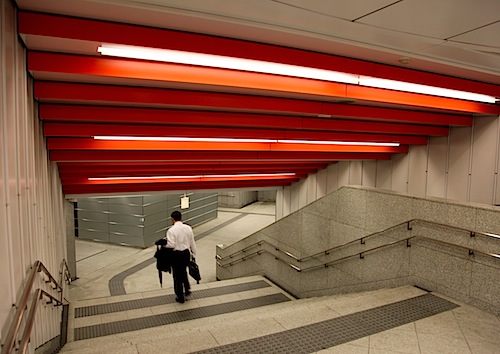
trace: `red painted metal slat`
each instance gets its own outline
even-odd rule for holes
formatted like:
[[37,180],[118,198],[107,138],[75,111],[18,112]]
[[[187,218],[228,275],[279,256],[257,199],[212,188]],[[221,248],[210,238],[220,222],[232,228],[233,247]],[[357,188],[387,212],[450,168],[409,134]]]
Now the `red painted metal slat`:
[[[90,162],[80,161],[75,162],[58,162],[58,166],[61,171],[66,171],[78,168],[102,170],[127,167],[134,168],[185,168],[194,166],[192,161],[112,161],[106,162],[94,161]],[[227,161],[222,160],[220,161],[197,161],[196,166],[203,167],[234,167],[258,167],[266,165],[278,166],[287,166],[306,167],[316,166],[320,168],[326,167],[326,164],[319,162],[297,161],[266,161],[268,160],[252,161],[246,160],[241,162]]]
[[159,191],[181,191],[183,192],[193,190],[231,190],[243,188],[256,189],[260,188],[273,187],[288,186],[298,181],[299,177],[295,179],[279,180],[253,181],[211,182],[183,183],[167,183],[145,184],[123,185],[87,185],[83,184],[77,185],[64,185],[63,192],[68,195],[94,194],[113,193],[143,193]]
[[179,126],[149,125],[140,126],[136,125],[112,124],[92,124],[70,123],[45,123],[43,126],[44,136],[57,137],[78,137],[111,136],[156,137],[180,137],[203,138],[234,138],[257,139],[280,139],[346,141],[389,142],[398,142],[402,144],[427,144],[427,138],[423,136],[415,136],[390,134],[381,134],[314,131],[307,131],[259,129],[224,128],[219,127],[215,128],[203,127]]
[[227,94],[216,92],[184,91],[156,88],[120,86],[66,83],[58,82],[36,81],[34,87],[35,97],[43,102],[102,103],[113,104],[140,105],[158,105],[189,108],[250,110],[256,112],[283,112],[303,114],[322,114],[322,102],[259,96]]
[[28,70],[36,72],[51,72],[100,76],[105,77],[168,81],[184,83],[255,89],[259,90],[317,95],[319,97],[359,99],[363,100],[399,104],[405,104],[409,106],[444,109],[473,113],[500,114],[500,105],[486,104],[455,99],[374,88],[316,80],[213,68],[118,58],[86,56],[41,52],[28,52]]
[[283,174],[281,175],[271,174],[256,176],[233,176],[229,177],[225,175],[205,175],[201,176],[197,175],[179,176],[151,176],[147,177],[139,176],[119,176],[108,179],[104,178],[98,178],[94,177],[88,178],[79,178],[77,177],[65,180],[65,185],[77,184],[84,185],[129,185],[142,184],[144,185],[162,183],[166,184],[175,183],[195,183],[216,182],[255,181],[279,181],[296,180],[304,177],[307,175],[297,175],[293,174],[287,175]]
[[307,170],[325,168],[326,164],[310,163],[305,163],[297,164],[289,162],[289,163],[268,162],[268,163],[263,162],[258,164],[242,163],[223,164],[209,163],[183,164],[166,163],[162,165],[143,165],[128,163],[116,164],[107,166],[103,165],[99,165],[95,166],[95,164],[89,165],[74,163],[68,166],[59,165],[59,172],[62,174],[76,174],[81,172],[98,173],[113,173],[126,171],[149,172],[160,173],[164,172],[187,171],[233,171],[282,171],[282,172],[302,169]]
[[157,141],[121,141],[97,140],[90,138],[47,138],[47,146],[49,150],[105,150],[114,151],[118,150],[153,151],[247,151],[296,151],[327,152],[362,152],[385,153],[398,153],[407,152],[407,146],[371,146],[308,144],[294,143],[243,142],[179,142]]
[[[302,121],[324,122],[347,121],[335,117],[353,118],[360,121],[369,120],[437,125],[459,125],[472,126],[472,116],[427,112],[419,112],[390,109],[382,109],[378,107],[339,106],[342,115],[329,118],[316,118],[311,115],[321,115],[323,110],[320,102],[240,95],[217,93],[205,93],[194,91],[179,91],[139,88],[134,89],[125,87],[70,84],[46,82],[35,82],[35,96],[40,99],[59,99],[74,90],[80,93],[81,99],[76,94],[71,100],[89,99],[94,100],[111,100],[114,92],[121,96],[120,103],[144,104],[144,97],[158,96],[158,100],[169,99],[172,105],[194,104],[200,108],[207,96],[219,102],[223,97],[225,102],[220,104],[219,109],[248,109],[251,100],[254,113],[200,111],[145,108],[40,104],[40,118],[45,121],[100,122],[147,123],[185,125],[231,126],[300,129],[308,128]],[[295,107],[296,113],[307,114],[307,117],[284,115],[270,115],[256,114],[255,111],[275,113],[288,112],[291,107]],[[103,97],[95,93],[102,90]],[[204,108],[217,108],[214,106],[205,106]],[[86,94],[95,95],[91,98]],[[318,105],[313,110],[314,103]]]
[[459,90],[466,90],[496,96],[500,95],[498,85],[484,83],[398,67],[331,55],[284,47],[219,37],[134,25],[113,23],[93,20],[19,11],[18,16],[18,23],[19,33],[90,41],[98,43],[113,43],[197,52],[238,57],[312,67],[330,70],[350,72],[358,74],[449,88]]
[[318,172],[318,169],[305,169],[283,168],[279,169],[268,167],[269,168],[253,169],[209,169],[190,169],[184,170],[180,169],[172,170],[136,170],[132,169],[126,170],[119,170],[111,172],[97,172],[84,170],[79,170],[69,173],[60,172],[61,181],[65,184],[70,180],[93,177],[93,178],[114,177],[124,176],[135,177],[168,176],[179,176],[202,175],[227,175],[250,174],[265,174],[294,173],[296,174],[305,175]]
[[269,151],[263,152],[247,151],[241,152],[229,151],[197,151],[196,153],[181,151],[172,152],[164,151],[148,151],[147,154],[141,151],[94,151],[62,150],[60,151],[49,151],[49,156],[51,161],[64,161],[68,162],[85,161],[152,161],[189,161],[193,162],[202,161],[212,161],[216,162],[225,161],[237,161],[241,162],[249,160],[254,161],[291,161],[296,162],[301,161],[330,163],[341,160],[389,160],[392,154],[382,153],[341,153],[319,152],[283,152]]

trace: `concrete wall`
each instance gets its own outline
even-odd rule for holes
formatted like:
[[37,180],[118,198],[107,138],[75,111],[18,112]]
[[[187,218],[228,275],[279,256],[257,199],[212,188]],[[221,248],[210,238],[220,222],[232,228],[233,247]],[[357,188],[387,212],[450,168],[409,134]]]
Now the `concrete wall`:
[[209,193],[189,193],[185,195],[189,198],[189,207],[181,210],[181,198],[185,194],[159,194],[143,196],[118,197],[110,198],[78,198],[76,204],[78,228],[77,233],[79,238],[140,247],[145,248],[151,246],[157,240],[164,237],[167,228],[171,226],[170,215],[173,210],[180,210],[183,215],[183,221],[194,227],[217,217],[217,192]]
[[[2,343],[12,319],[16,303],[23,289],[24,283],[31,267],[39,259],[57,279],[62,260],[66,258],[66,227],[64,199],[56,165],[49,162],[41,127],[38,118],[37,106],[33,98],[33,87],[26,71],[26,53],[17,36],[15,10],[10,0],[0,0],[0,188],[0,320]],[[44,326],[35,326],[30,345],[30,350],[57,335],[60,318],[60,310],[52,310],[53,316],[43,311],[37,316],[37,321]],[[37,280],[37,286],[44,283]]]
[[361,161],[339,162],[290,186],[278,190],[276,199],[277,207],[277,220],[336,189],[348,185],[358,185],[396,191],[424,197],[436,197],[459,201],[479,203],[493,205],[500,204],[500,181],[498,177],[498,171],[500,163],[500,119],[497,115],[491,117],[476,117],[472,127],[452,127],[448,137],[434,137],[429,139],[429,144],[422,146],[411,146],[408,154],[395,154],[390,161]]
[[[500,234],[500,208],[468,203],[453,202],[436,198],[424,198],[371,188],[353,187],[342,187],[237,243],[216,251],[222,258],[262,240],[270,242],[273,246],[264,243],[245,252],[245,256],[261,249],[265,252],[228,267],[217,266],[217,278],[224,279],[253,274],[264,274],[298,297],[306,297],[368,290],[411,284],[421,286],[496,313],[500,312],[500,260],[478,254],[471,256],[467,250],[421,238],[411,241],[409,248],[405,241],[374,252],[366,253],[361,260],[359,253],[383,244],[413,236],[423,236],[500,255],[500,240],[480,236],[472,237],[468,230]],[[320,265],[318,269],[298,272],[285,263],[276,260],[275,246],[300,258],[322,252],[306,262],[297,262],[281,254],[289,263],[302,269]],[[325,255],[323,251],[387,229],[388,230],[366,239],[364,244],[357,242],[348,247]],[[414,223],[410,230],[405,222],[413,219],[427,219],[428,223]],[[355,256],[333,264],[326,268],[322,264],[350,255]],[[451,225],[455,228],[444,227],[437,224]]]

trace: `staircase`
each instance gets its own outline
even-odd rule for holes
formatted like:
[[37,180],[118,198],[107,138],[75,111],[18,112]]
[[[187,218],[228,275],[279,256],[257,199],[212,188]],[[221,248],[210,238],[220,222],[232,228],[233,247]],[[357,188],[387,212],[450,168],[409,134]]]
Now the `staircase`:
[[[367,352],[371,341],[389,333],[399,333],[404,337],[417,335],[404,328],[417,328],[417,324],[432,318],[438,319],[454,311],[465,311],[460,306],[439,296],[411,286],[344,295],[328,296],[296,300],[262,276],[252,276],[244,278],[194,285],[189,300],[183,304],[176,303],[172,289],[167,289],[87,300],[76,301],[71,304],[68,340],[61,353],[214,353],[314,353],[330,347],[332,353]],[[383,350],[384,345],[408,345],[408,341],[402,339],[399,344],[379,344]],[[449,319],[444,318],[443,327],[450,326]]]

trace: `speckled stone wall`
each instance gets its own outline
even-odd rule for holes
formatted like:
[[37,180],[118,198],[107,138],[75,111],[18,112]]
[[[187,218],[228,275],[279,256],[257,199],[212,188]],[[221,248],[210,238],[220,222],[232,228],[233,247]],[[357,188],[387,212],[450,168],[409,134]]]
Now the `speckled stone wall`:
[[[391,191],[350,186],[341,188],[281,219],[275,223],[237,243],[216,251],[222,258],[247,247],[252,247],[244,253],[247,257],[244,262],[235,262],[233,266],[217,266],[217,278],[224,279],[253,274],[265,275],[298,297],[307,297],[360,291],[411,284],[435,291],[495,313],[500,313],[500,259],[485,255],[489,253],[500,254],[500,239],[485,236],[480,233],[500,234],[500,207],[461,203],[437,198],[428,199],[406,195]],[[259,246],[254,245],[261,240],[268,241]],[[388,247],[376,248],[391,243]],[[334,248],[327,254],[323,251]],[[288,255],[276,249],[287,251]],[[334,247],[347,244],[339,249]],[[300,261],[295,259],[309,257]]]

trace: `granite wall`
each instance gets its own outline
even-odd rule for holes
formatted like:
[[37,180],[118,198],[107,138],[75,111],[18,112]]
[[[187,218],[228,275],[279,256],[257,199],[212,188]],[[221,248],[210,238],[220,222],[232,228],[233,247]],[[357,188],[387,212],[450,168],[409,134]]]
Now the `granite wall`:
[[[487,237],[479,233],[500,234],[500,208],[456,202],[440,199],[426,199],[378,189],[355,187],[342,187],[235,244],[217,249],[217,254],[223,258],[261,240],[268,241],[245,252],[247,259],[232,266],[217,266],[217,278],[225,279],[254,274],[263,274],[299,298],[360,291],[411,284],[435,291],[495,313],[500,313],[500,259],[477,252],[469,255],[469,248],[488,253],[500,254],[500,239]],[[300,262],[275,249],[285,250],[297,258],[316,255]],[[324,251],[365,237],[369,237],[332,251],[325,255]],[[365,253],[359,253],[389,243],[395,244]],[[260,250],[260,254],[252,257],[247,256]],[[302,270],[297,272],[290,264]],[[228,264],[222,259],[219,264]],[[408,223],[412,219],[422,220]],[[284,261],[277,260],[276,254]],[[477,231],[473,235],[469,230]]]

